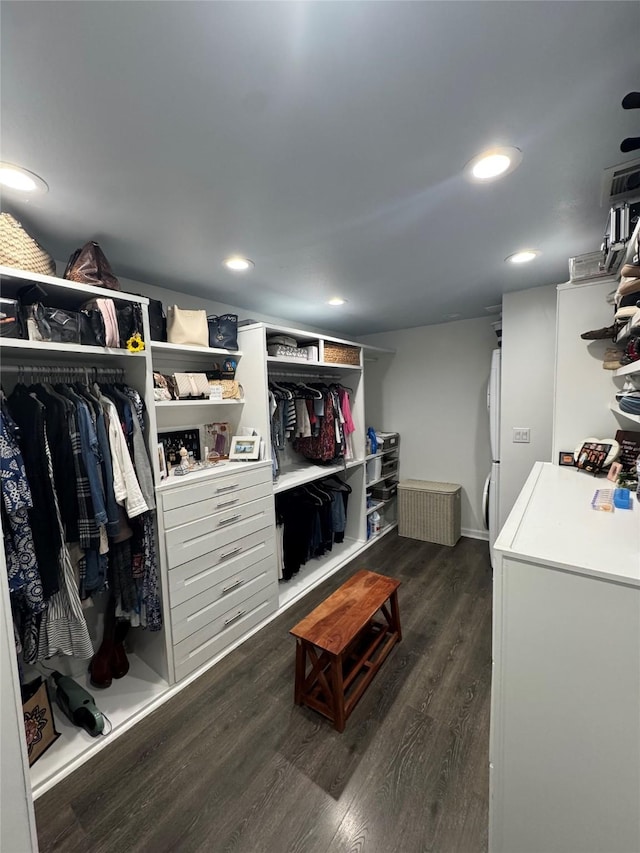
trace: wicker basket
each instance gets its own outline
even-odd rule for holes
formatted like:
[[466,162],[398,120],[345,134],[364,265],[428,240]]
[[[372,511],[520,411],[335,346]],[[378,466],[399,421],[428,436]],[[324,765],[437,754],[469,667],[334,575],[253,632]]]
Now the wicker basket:
[[0,216],[0,264],[29,272],[52,276],[56,274],[55,263],[46,251],[31,237],[14,217],[7,213],[2,212]]
[[411,479],[402,481],[398,485],[398,532],[400,536],[451,546],[455,545],[461,534],[461,485],[455,484]]
[[360,366],[360,348],[341,344],[337,344],[325,342],[324,347],[324,363],[346,364]]

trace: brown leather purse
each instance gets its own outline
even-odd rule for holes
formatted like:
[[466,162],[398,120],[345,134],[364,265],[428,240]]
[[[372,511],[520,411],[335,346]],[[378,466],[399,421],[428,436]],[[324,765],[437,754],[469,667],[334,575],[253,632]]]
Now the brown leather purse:
[[104,287],[113,290],[121,290],[120,283],[112,271],[109,263],[98,243],[94,241],[89,241],[82,248],[76,250],[69,259],[64,274],[65,279],[78,283]]

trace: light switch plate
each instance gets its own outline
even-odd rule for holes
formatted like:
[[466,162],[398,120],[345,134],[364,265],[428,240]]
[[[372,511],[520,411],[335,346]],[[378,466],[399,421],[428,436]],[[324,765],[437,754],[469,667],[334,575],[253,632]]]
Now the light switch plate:
[[513,443],[530,443],[530,428],[517,428],[513,427]]

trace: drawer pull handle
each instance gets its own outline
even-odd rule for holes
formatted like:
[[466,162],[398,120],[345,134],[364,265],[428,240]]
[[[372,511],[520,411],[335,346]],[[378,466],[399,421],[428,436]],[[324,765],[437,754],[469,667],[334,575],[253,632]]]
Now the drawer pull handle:
[[243,550],[242,546],[239,546],[231,551],[220,555],[220,562],[229,558],[239,553]]
[[242,610],[237,613],[237,614],[230,618],[224,621],[224,625],[227,626],[237,620],[246,613],[246,610]]
[[219,503],[216,506],[217,509],[223,508],[237,503],[240,499],[236,498],[237,499],[233,499]]
[[219,521],[218,526],[222,526],[227,525],[236,521],[243,517],[240,513],[230,517],[226,519]]
[[245,582],[241,579],[239,579],[232,584],[222,589],[222,593],[224,594],[236,588]]
[[240,484],[232,484],[222,487],[218,487],[216,490],[217,493],[230,491],[238,488]]

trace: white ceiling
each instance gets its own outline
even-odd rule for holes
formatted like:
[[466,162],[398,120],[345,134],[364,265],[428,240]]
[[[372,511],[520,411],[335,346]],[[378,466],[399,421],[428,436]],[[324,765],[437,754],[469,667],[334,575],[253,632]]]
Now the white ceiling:
[[[50,193],[27,202],[4,195],[3,205],[23,219],[54,256],[63,259],[86,239],[99,239],[117,274],[245,307],[247,316],[257,311],[355,334],[442,322],[451,316],[481,317],[505,292],[567,280],[567,257],[599,248],[607,215],[599,201],[603,169],[633,158],[618,151],[622,139],[640,132],[640,113],[621,109],[622,96],[640,86],[640,3],[567,2],[3,2],[1,9],[2,158],[33,170],[49,183]],[[481,150],[497,144],[518,146],[524,154],[517,171],[492,185],[474,186],[462,177],[463,165]],[[542,255],[526,268],[507,266],[503,258],[525,245],[540,248]],[[244,277],[224,270],[220,261],[233,252],[255,260],[255,269]],[[349,299],[341,309],[324,304],[335,293]]]

